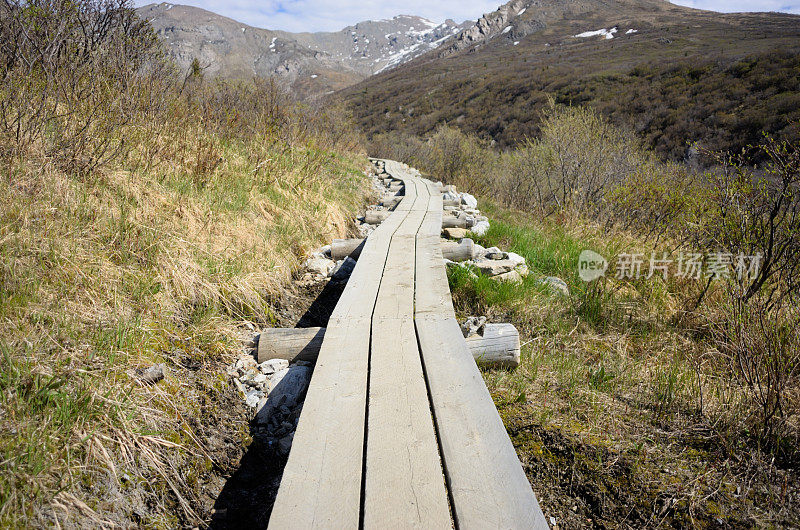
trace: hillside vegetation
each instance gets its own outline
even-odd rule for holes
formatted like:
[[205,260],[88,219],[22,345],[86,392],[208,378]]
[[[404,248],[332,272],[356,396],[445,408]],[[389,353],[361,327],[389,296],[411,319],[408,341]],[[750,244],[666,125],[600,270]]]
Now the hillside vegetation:
[[[443,58],[430,53],[392,71],[373,77],[342,92],[357,121],[369,137],[394,130],[423,137],[445,124],[496,142],[499,148],[513,147],[539,134],[541,112],[551,97],[560,103],[594,107],[613,123],[636,132],[663,158],[681,160],[695,156],[692,144],[698,141],[703,149],[735,152],[752,143],[758,143],[765,131],[778,139],[799,140],[798,119],[800,17],[774,13],[722,14],[695,10],[660,2],[617,2],[577,1],[529,4],[524,14],[507,20],[510,31]],[[601,28],[618,28],[614,38],[579,38],[574,35]],[[563,15],[551,16],[561,8]]]
[[[333,238],[347,235],[352,216],[366,195],[365,158],[335,106],[322,110],[295,104],[269,82],[221,83],[175,73],[147,24],[138,21],[125,0],[4,3],[0,9],[0,424],[0,527],[197,526],[208,520],[221,475],[230,474],[248,441],[248,410],[224,371],[241,348],[242,331],[275,323],[294,296],[291,280],[302,255]],[[167,378],[155,385],[142,381],[142,370],[163,363]]]
[[[767,139],[741,157],[705,153],[719,163],[714,170],[695,174],[682,165],[663,163],[630,132],[619,129],[590,109],[551,104],[542,119],[541,135],[514,150],[498,152],[483,140],[443,126],[426,140],[395,134],[374,137],[373,153],[399,159],[482,196],[482,208],[492,220],[491,229],[476,242],[513,251],[525,257],[532,273],[520,283],[499,284],[464,267],[450,269],[451,290],[460,316],[485,315],[494,322],[509,321],[519,327],[524,343],[522,364],[516,371],[486,370],[484,376],[546,513],[554,513],[561,527],[793,527],[800,522],[797,464],[800,439],[800,314],[797,309],[800,238],[800,145]],[[607,275],[588,283],[579,278],[579,259],[584,250],[593,250],[608,259]],[[679,276],[677,260],[698,254],[701,274]],[[555,295],[541,279],[549,275],[565,280],[570,296]],[[619,275],[620,263],[638,254],[642,274]],[[762,255],[760,270],[737,270],[737,257]],[[675,260],[665,273],[650,269],[651,258]],[[711,270],[716,253],[730,254],[731,261]],[[766,161],[757,171],[742,162],[755,156]]]
[[[399,160],[479,196],[492,227],[476,241],[524,255],[532,274],[519,283],[498,283],[467,268],[451,268],[449,280],[459,316],[478,315],[516,324],[523,339],[523,362],[515,372],[485,368],[484,377],[545,511],[556,516],[560,527],[800,527],[800,144],[797,137],[797,44],[775,51],[798,34],[796,19],[775,15],[696,17],[698,28],[676,24],[672,13],[628,14],[614,23],[636,25],[643,40],[575,41],[569,36],[610,22],[600,2],[582,2],[584,18],[548,25],[516,46],[495,39],[440,60],[420,59],[356,88],[347,98],[371,141],[356,132],[344,106],[331,100],[323,107],[299,103],[268,80],[227,82],[205,79],[200,61],[180,73],[147,23],[139,20],[127,0],[13,0],[0,7],[0,527],[202,527],[212,523],[212,508],[228,478],[238,473],[255,489],[274,478],[281,459],[260,459],[247,428],[252,415],[226,371],[256,328],[288,322],[310,300],[297,281],[300,258],[333,238],[352,235],[351,219],[371,193],[365,154]],[[594,250],[614,265],[639,254],[642,275],[606,275],[585,283],[578,274],[582,250]],[[694,256],[700,275],[647,274],[651,256]],[[682,158],[686,138],[702,139],[693,152],[712,169],[693,168],[665,158]],[[539,280],[550,275],[563,279],[571,294],[558,296]],[[738,267],[738,256],[760,256],[760,267]],[[259,506],[261,492],[246,491],[245,504]],[[712,255],[724,253],[732,260],[713,267]]]

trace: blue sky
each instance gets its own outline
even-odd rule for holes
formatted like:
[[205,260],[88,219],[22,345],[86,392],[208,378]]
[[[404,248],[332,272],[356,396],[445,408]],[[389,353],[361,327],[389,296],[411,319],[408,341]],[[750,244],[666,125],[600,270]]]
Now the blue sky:
[[[504,2],[500,0],[341,0],[335,2],[318,0],[180,0],[174,3],[194,5],[229,17],[252,26],[270,29],[278,29],[295,32],[308,31],[334,31],[363,20],[388,18],[400,14],[419,15],[440,23],[449,17],[459,22],[468,19],[475,20],[483,14],[494,10]],[[695,8],[726,12],[747,11],[780,11],[800,14],[800,0],[676,0],[675,3]],[[137,6],[149,4],[154,0],[134,0]]]

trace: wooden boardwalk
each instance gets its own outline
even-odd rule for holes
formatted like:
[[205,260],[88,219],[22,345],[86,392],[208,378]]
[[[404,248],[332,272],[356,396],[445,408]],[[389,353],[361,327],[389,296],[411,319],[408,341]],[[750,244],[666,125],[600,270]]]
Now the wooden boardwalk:
[[385,161],[386,171],[404,184],[405,195],[390,216],[368,237],[348,283],[329,321],[270,521],[270,528],[547,528],[546,522],[455,317],[440,247],[443,199],[436,185],[415,175],[397,162]]

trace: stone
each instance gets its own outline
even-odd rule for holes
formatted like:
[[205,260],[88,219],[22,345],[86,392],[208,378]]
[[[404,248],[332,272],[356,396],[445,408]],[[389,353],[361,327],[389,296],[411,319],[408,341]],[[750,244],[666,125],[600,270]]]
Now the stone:
[[154,384],[164,379],[166,374],[166,366],[163,364],[157,364],[149,367],[143,370],[139,378],[143,383]]
[[512,252],[508,252],[507,257],[511,262],[515,263],[515,267],[517,267],[526,263],[526,259],[518,254]]
[[251,371],[247,371],[238,378],[244,384],[250,386],[255,386],[254,379],[258,372]]
[[444,200],[454,200],[459,199],[459,197],[458,193],[451,191],[447,191],[443,193],[442,198]]
[[538,283],[545,285],[550,288],[550,290],[556,294],[559,294],[565,296],[569,296],[570,293],[567,284],[560,278],[551,276],[547,276],[540,279]]
[[270,376],[269,381],[269,387],[268,389],[270,394],[272,394],[273,390],[281,383],[283,379],[289,372],[289,367],[276,372]]
[[523,279],[520,273],[516,269],[493,277],[494,281],[495,280],[514,283],[521,283]]
[[282,359],[270,359],[259,364],[258,367],[262,374],[271,375],[277,372],[288,368],[289,364],[288,360]]
[[463,228],[446,228],[442,230],[442,234],[449,239],[460,240],[467,236],[467,230]]
[[482,236],[486,234],[490,227],[489,222],[485,220],[478,220],[475,225],[469,230],[474,234],[478,236]]
[[330,276],[335,279],[340,280],[349,278],[355,267],[357,262],[349,256],[342,260],[336,263],[336,267],[331,271]]
[[365,238],[366,237],[374,231],[375,227],[371,225],[367,224],[361,224],[357,226],[358,231],[361,238]]
[[513,263],[508,260],[499,260],[483,259],[475,262],[475,266],[485,275],[494,276],[507,273],[511,271],[515,268]]
[[235,367],[240,373],[257,368],[257,362],[252,356],[248,355],[243,355],[236,360]]
[[250,389],[252,390],[247,391],[245,395],[246,403],[249,407],[253,408],[257,407],[260,400],[263,396],[263,392],[261,392],[255,389]]
[[476,198],[472,195],[468,193],[461,193],[461,203],[471,209],[477,208],[478,203]]
[[273,375],[270,379],[270,388],[268,400],[259,411],[256,418],[258,424],[267,424],[274,413],[293,409],[301,403],[311,379],[312,371],[311,367],[294,365]]
[[473,249],[473,260],[481,259],[485,256],[486,250],[483,246],[476,243],[475,242]]
[[488,318],[484,316],[476,317],[471,315],[461,326],[462,331],[465,339],[473,335],[478,334],[482,335],[484,330],[487,319]]
[[267,377],[266,375],[262,373],[257,373],[252,379],[252,383],[257,386],[260,386],[267,382]]
[[304,265],[307,270],[312,273],[320,276],[327,277],[336,264],[333,260],[325,258],[312,258],[307,260]]
[[486,259],[493,260],[503,260],[508,259],[508,254],[502,251],[496,247],[491,247],[486,250],[484,256]]

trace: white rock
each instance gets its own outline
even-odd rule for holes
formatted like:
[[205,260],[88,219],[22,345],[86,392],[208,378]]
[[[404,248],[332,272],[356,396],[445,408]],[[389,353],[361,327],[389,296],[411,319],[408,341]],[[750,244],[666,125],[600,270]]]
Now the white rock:
[[250,389],[245,395],[246,402],[249,407],[255,408],[258,404],[260,400],[263,396],[263,392],[254,389]]
[[567,285],[561,278],[549,276],[542,278],[537,282],[539,283],[547,285],[554,293],[559,294],[566,296],[569,296],[569,290]]
[[375,227],[371,225],[365,224],[360,224],[357,228],[361,237],[364,238],[368,236],[374,231]]
[[142,382],[146,383],[151,384],[157,383],[165,378],[166,370],[166,366],[163,364],[158,364],[149,367],[143,371],[139,378]]
[[511,271],[495,276],[491,279],[495,280],[508,282],[515,283],[522,283],[522,277],[520,273],[516,270]]
[[495,260],[503,260],[508,259],[508,254],[502,251],[496,247],[491,247],[486,250],[484,255],[486,259]]
[[475,224],[470,230],[474,235],[482,236],[486,234],[490,227],[489,222],[484,220],[478,220]]
[[273,374],[281,370],[287,369],[289,365],[288,361],[284,359],[271,359],[261,363],[258,367],[262,374],[269,375]]
[[507,259],[508,259],[514,263],[515,263],[515,267],[526,263],[526,259],[518,254],[512,252],[508,252],[507,255]]
[[329,275],[331,270],[335,267],[336,263],[332,260],[325,258],[312,258],[307,260],[304,265],[306,269],[312,273],[325,277]]
[[293,409],[301,402],[310,382],[312,373],[312,369],[307,366],[294,365],[288,369],[277,373],[270,379],[270,390],[268,400],[260,410],[257,415],[257,423],[268,423],[271,415],[275,410],[280,410],[285,407],[289,409]]
[[478,203],[476,198],[472,195],[468,193],[461,193],[461,203],[466,206],[473,209],[476,208]]
[[483,329],[485,326],[487,319],[485,316],[477,317],[472,316],[467,319],[461,326],[464,337],[467,338],[473,335],[478,334],[483,334]]
[[442,198],[444,200],[454,200],[459,199],[459,195],[457,193],[449,191],[447,191],[443,193]]
[[475,261],[475,266],[484,274],[491,276],[495,276],[507,273],[514,269],[514,264],[508,260],[499,260],[484,259]]
[[473,259],[477,260],[482,258],[485,256],[486,250],[484,247],[476,243],[475,242],[473,249]]
[[249,355],[238,357],[234,367],[241,372],[244,372],[248,370],[255,369],[257,366],[255,359]]
[[252,382],[256,385],[261,385],[267,382],[267,377],[264,373],[259,373],[252,378]]
[[284,378],[289,372],[289,368],[285,368],[272,374],[269,379],[269,390],[270,396],[276,387],[281,383]]

